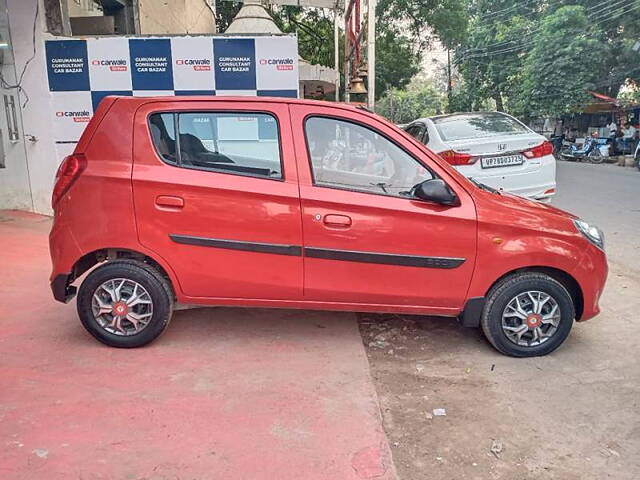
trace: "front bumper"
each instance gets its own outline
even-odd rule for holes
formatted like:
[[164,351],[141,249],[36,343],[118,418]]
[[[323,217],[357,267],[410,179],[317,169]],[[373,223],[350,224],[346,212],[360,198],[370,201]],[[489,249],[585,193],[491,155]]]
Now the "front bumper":
[[[582,290],[584,303],[582,316],[577,321],[585,321],[597,316],[600,312],[599,301],[604,290],[608,273],[608,264],[605,252],[601,250],[589,243],[579,264],[578,270],[575,275],[578,282]],[[589,242],[585,240],[585,243]]]
[[55,300],[63,303],[67,303],[74,298],[77,292],[77,288],[69,284],[72,278],[70,273],[66,274],[59,274],[51,281],[50,286]]

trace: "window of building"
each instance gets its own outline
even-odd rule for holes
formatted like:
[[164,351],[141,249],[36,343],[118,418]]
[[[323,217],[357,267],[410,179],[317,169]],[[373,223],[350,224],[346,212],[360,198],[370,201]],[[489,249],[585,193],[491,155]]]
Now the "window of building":
[[46,11],[47,29],[50,33],[56,35],[75,36],[96,35],[133,34],[137,33],[135,20],[136,16],[135,9],[138,5],[137,0],[67,0],[63,2],[59,0],[44,0],[44,6]]
[[[151,115],[149,121],[150,132],[157,152],[165,162],[183,167],[225,173],[255,176],[276,179],[283,179],[277,121],[272,115],[258,113],[232,113],[191,112],[187,113],[160,113]],[[177,142],[175,134],[176,125],[179,132]]]
[[435,177],[430,171],[397,145],[369,128],[349,122],[331,118],[314,117],[307,119],[305,127],[315,185],[393,196],[410,197],[413,186]]

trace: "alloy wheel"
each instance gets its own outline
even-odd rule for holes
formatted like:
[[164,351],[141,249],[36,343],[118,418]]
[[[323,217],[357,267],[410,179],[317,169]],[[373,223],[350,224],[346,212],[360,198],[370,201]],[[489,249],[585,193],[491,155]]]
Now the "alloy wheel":
[[561,313],[557,301],[549,294],[539,291],[527,291],[517,295],[508,302],[502,315],[502,329],[507,338],[516,345],[532,347],[545,343],[557,332],[561,319]]
[[118,278],[105,281],[95,291],[92,298],[92,313],[99,326],[108,332],[116,335],[127,336],[138,334],[148,325],[153,316],[153,303],[150,295],[142,285],[132,280],[123,278]]

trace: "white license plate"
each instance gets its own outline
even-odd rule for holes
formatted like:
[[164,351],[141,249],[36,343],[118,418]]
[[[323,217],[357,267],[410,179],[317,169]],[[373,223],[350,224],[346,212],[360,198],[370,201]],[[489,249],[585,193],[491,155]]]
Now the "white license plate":
[[481,168],[493,168],[509,166],[519,165],[523,164],[523,159],[522,155],[511,155],[492,157],[481,158]]

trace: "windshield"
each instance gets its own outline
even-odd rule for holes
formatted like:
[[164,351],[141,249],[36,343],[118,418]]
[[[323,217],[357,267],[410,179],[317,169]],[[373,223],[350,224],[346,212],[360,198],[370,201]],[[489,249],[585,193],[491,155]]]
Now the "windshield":
[[432,119],[440,136],[443,141],[454,141],[486,137],[521,134],[530,132],[528,128],[511,117],[498,113],[468,113],[436,118]]

